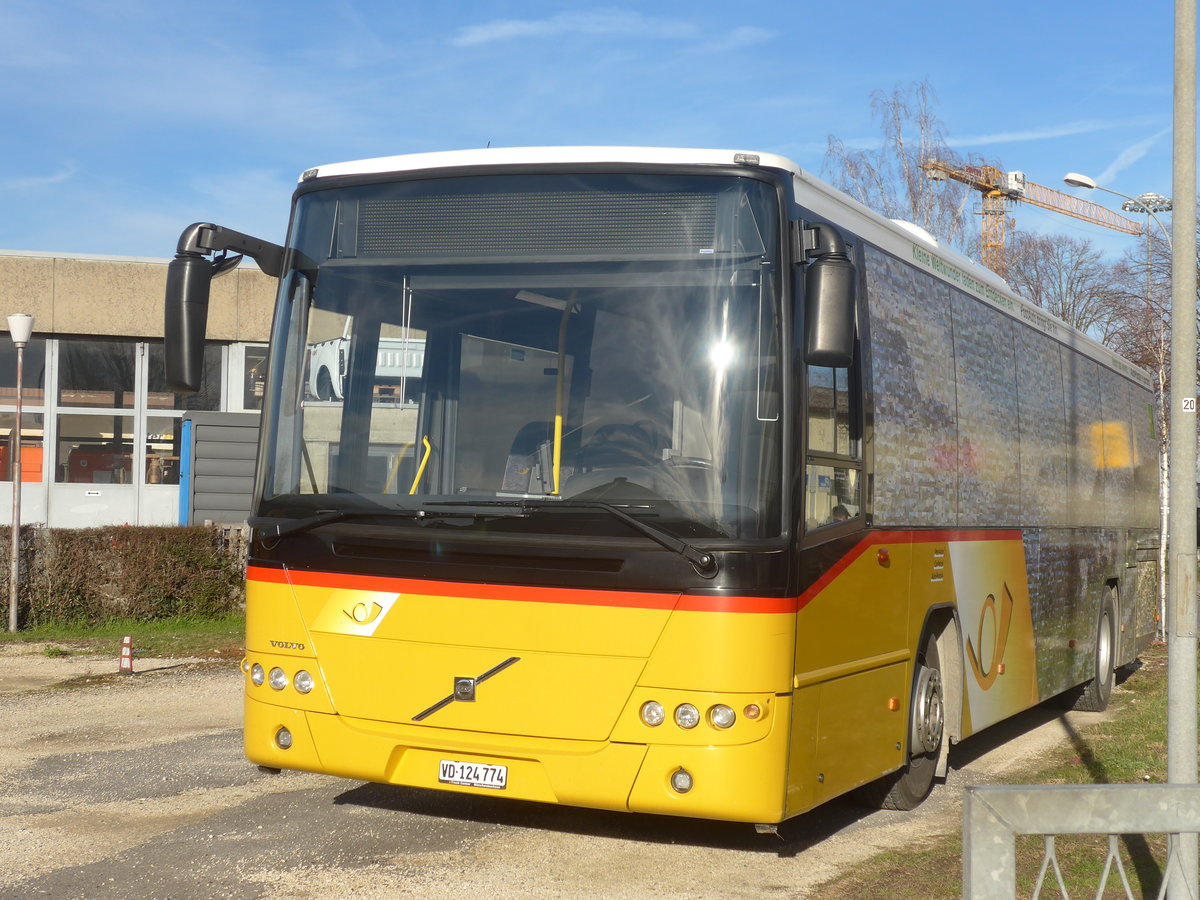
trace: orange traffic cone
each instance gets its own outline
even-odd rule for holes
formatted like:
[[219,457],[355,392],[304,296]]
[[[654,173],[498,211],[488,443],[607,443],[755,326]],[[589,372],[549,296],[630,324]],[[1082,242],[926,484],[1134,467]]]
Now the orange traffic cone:
[[123,637],[120,652],[118,674],[134,675],[133,661],[132,636],[127,635]]

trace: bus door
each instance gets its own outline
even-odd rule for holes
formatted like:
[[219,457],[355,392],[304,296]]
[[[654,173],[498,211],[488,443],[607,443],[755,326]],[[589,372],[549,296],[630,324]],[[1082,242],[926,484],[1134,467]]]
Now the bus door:
[[865,401],[859,348],[850,366],[804,365],[801,372],[802,414],[798,429],[802,454],[798,530],[802,535],[797,563],[799,592],[796,649],[796,711],[794,728],[789,795],[794,802],[820,802],[903,765],[909,682],[908,648],[909,588],[908,540],[901,533],[884,535],[868,530],[864,452]]

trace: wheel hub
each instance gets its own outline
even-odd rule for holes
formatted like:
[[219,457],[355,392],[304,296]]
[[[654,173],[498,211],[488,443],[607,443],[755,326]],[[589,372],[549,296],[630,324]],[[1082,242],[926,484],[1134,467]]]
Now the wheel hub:
[[922,667],[915,691],[913,715],[912,715],[911,754],[914,756],[936,752],[941,744],[944,721],[943,695],[940,673],[935,669]]

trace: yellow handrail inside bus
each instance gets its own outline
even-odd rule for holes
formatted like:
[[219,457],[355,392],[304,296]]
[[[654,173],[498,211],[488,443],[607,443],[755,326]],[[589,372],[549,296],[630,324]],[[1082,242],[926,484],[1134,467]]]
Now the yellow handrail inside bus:
[[432,451],[432,447],[427,435],[422,437],[422,445],[424,449],[424,453],[408,495],[415,495],[417,490],[418,485],[423,475]]
[[402,464],[404,455],[410,448],[414,446],[415,442],[408,442],[401,446],[399,452],[395,454],[389,474],[382,493],[390,493],[396,485],[400,465]]
[[554,423],[553,450],[552,495],[558,495],[560,491],[560,478],[563,422],[565,401],[564,395],[565,387],[565,375],[566,341],[569,318],[574,308],[578,291],[573,290],[563,310],[559,328],[556,391],[556,406]]

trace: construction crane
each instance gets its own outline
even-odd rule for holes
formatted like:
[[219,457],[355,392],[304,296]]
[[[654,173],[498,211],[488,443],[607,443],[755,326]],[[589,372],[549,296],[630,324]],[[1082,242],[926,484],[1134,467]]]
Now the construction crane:
[[1136,236],[1143,233],[1142,225],[1104,207],[1028,180],[1022,171],[1004,172],[992,166],[956,165],[932,158],[920,166],[931,180],[954,180],[982,193],[982,264],[1003,277],[1006,273],[1005,249],[1008,226],[1008,207],[1010,202],[1022,202]]

